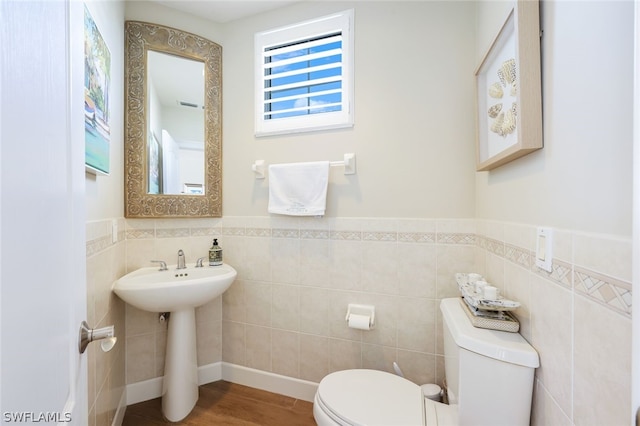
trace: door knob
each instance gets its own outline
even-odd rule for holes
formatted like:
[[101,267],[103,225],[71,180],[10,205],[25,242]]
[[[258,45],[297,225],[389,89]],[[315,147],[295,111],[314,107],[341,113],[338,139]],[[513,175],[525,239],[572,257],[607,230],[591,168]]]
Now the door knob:
[[114,335],[114,325],[96,329],[91,329],[86,321],[82,321],[79,332],[79,338],[78,347],[80,353],[84,353],[88,344],[94,341],[101,340],[101,348],[104,352],[108,352],[113,348],[117,340],[117,339]]

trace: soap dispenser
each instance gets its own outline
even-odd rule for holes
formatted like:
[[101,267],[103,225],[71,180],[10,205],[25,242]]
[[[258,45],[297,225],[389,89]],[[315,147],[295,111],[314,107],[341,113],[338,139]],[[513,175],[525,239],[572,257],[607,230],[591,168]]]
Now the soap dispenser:
[[214,266],[223,265],[223,258],[222,249],[219,245],[217,239],[214,239],[212,247],[209,250],[209,265]]

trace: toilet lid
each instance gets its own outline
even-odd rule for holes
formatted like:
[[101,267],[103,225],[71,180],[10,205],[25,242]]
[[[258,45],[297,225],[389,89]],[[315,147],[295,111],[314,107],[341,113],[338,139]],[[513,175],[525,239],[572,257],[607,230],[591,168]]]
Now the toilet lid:
[[406,425],[414,426],[423,424],[423,400],[421,388],[417,385],[399,376],[377,370],[355,369],[332,373],[323,378],[318,387],[317,396],[321,401],[323,406],[335,416],[341,419],[344,423],[357,426],[362,425],[393,425],[397,426]]

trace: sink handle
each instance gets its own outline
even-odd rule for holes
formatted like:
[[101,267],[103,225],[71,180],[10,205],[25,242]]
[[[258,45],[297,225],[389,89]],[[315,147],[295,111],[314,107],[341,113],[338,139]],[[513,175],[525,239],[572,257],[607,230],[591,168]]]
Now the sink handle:
[[165,261],[157,260],[152,260],[149,262],[153,263],[157,263],[160,264],[160,268],[159,271],[164,271],[168,270],[167,265]]
[[196,264],[196,268],[204,267],[203,266],[203,261],[208,258],[206,257],[200,257],[202,258],[198,258]]

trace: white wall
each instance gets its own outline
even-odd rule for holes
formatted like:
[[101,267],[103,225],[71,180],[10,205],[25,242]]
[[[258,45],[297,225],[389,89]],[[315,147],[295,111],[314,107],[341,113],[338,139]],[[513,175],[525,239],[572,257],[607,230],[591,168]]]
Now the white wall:
[[[592,1],[588,2],[546,1],[541,3],[541,20],[543,24],[542,52],[544,148],[490,172],[481,172],[476,175],[476,209],[478,218],[502,220],[626,236],[631,234],[632,137],[633,83],[633,1]],[[480,2],[478,50],[475,57],[479,60],[500,26],[498,17],[506,17],[506,2]]]
[[[474,257],[474,192],[473,97],[475,3],[471,2],[306,2],[224,25],[219,37],[207,36],[223,46],[223,99],[224,217],[219,220],[127,220],[127,270],[147,265],[150,258],[173,259],[179,247],[192,259],[205,255],[213,237],[219,237],[225,251],[225,260],[238,269],[238,279],[224,297],[200,308],[202,323],[198,325],[199,363],[224,361],[317,382],[328,372],[350,367],[391,368],[391,361],[399,360],[407,376],[421,383],[442,379],[442,357],[437,348],[438,300],[456,294],[452,271],[471,269]],[[258,31],[348,9],[355,8],[356,78],[356,125],[351,129],[257,139],[253,134],[253,36]],[[341,159],[344,152],[356,152],[358,175],[345,177],[339,168],[332,169],[327,216],[323,219],[268,216],[266,181],[256,181],[250,167],[256,159],[265,159],[268,163]],[[163,332],[156,327],[154,314],[127,307],[127,383],[134,383],[161,376]],[[140,3],[132,3],[125,13],[128,19],[139,17],[206,36],[216,25],[156,6],[147,13]],[[344,326],[346,301],[372,302],[379,307],[378,330],[364,335]]]
[[[638,41],[640,38],[640,7],[636,2],[634,18],[635,26],[634,31],[635,41],[635,49],[634,106],[634,150],[633,154],[634,164],[633,193],[633,251],[632,258],[637,259],[640,248],[640,44]],[[631,411],[632,419],[640,413],[640,315],[633,316],[632,339],[632,400]],[[640,281],[640,262],[634,262],[632,266],[632,281],[636,282]],[[637,292],[633,294],[633,304],[640,304],[640,293]]]
[[[164,119],[164,108],[162,108],[155,85],[152,83],[147,86],[147,100],[148,120],[149,128],[158,141],[162,141],[162,134]],[[145,143],[148,143],[148,134]]]
[[[115,325],[115,334],[118,339],[117,345],[112,351],[105,353],[98,349],[89,347],[87,351],[89,416],[86,422],[89,426],[107,426],[113,424],[114,419],[123,414],[125,374],[125,360],[124,303],[112,295],[111,286],[114,280],[124,273],[124,186],[123,167],[124,135],[124,3],[119,1],[85,1],[87,6],[111,54],[110,176],[97,176],[86,173],[86,200],[87,218],[86,229],[87,249],[86,274],[87,296],[87,321],[92,328]],[[112,222],[117,223],[115,241],[112,236]],[[79,75],[71,78],[83,78]]]
[[183,141],[204,142],[204,111],[201,109],[195,109],[188,107],[170,107],[164,106],[162,114],[163,119],[162,124],[178,141]]
[[[506,13],[506,2],[306,2],[221,26],[159,7],[148,8],[140,1],[127,6],[126,16],[192,31],[223,45],[224,157],[224,218],[219,221],[126,221],[132,232],[128,267],[135,268],[157,255],[170,256],[181,246],[203,256],[210,242],[208,231],[221,235],[227,261],[239,268],[239,278],[221,304],[214,305],[215,322],[199,329],[210,338],[206,362],[221,360],[291,375],[287,370],[297,366],[300,377],[315,380],[331,369],[363,365],[385,368],[394,354],[421,353],[432,367],[410,362],[412,373],[440,371],[442,355],[437,348],[437,299],[457,294],[451,283],[452,272],[476,268],[524,304],[519,312],[524,334],[541,354],[542,366],[536,374],[533,424],[587,424],[616,416],[616,424],[629,413],[630,320],[631,148],[633,2],[585,2],[545,1],[541,2],[544,129],[545,148],[490,172],[474,172],[474,71]],[[352,7],[356,10],[356,123],[354,129],[257,139],[253,135],[253,33]],[[316,222],[287,220],[266,215],[267,182],[255,180],[249,166],[259,158],[269,163],[341,158],[344,152],[356,152],[359,173],[349,178],[332,169],[327,218]],[[407,337],[424,327],[403,327],[403,315],[411,312],[430,313],[423,353],[401,341],[382,341],[381,357],[371,363],[369,337],[350,336],[341,321],[326,323],[327,311],[318,312],[320,332],[308,333],[304,317],[325,306],[338,319],[344,299],[354,295],[386,305],[390,330]],[[126,361],[130,383],[161,375],[153,344],[159,342],[153,318],[128,310],[127,323],[132,347],[141,349]],[[274,336],[323,342],[318,357],[333,347],[349,346],[347,360],[324,360],[305,372],[306,354],[282,354],[267,332]],[[545,274],[531,265],[535,224],[556,227],[559,245],[552,274]],[[378,262],[381,251],[391,256],[392,262]],[[414,302],[422,304],[420,310],[405,309]],[[421,241],[403,239],[426,233]],[[455,218],[478,218],[456,223]],[[342,240],[357,234],[356,241]]]
[[[631,277],[632,181],[633,47],[633,1],[542,1],[541,5],[544,148],[492,171],[476,173],[476,205],[479,243],[477,269],[523,305],[517,312],[523,334],[540,353],[541,365],[536,374],[531,425],[566,424],[582,425],[593,424],[629,425],[631,406]],[[497,30],[509,4],[505,2],[479,2],[477,59],[479,60]],[[554,227],[554,250],[552,272],[547,273],[532,265],[536,224]]]
[[[342,159],[343,153],[354,152],[357,158],[357,176],[345,177],[340,169],[332,169],[327,206],[327,216],[420,217],[469,217],[474,215],[473,160],[473,105],[468,101],[473,97],[474,83],[470,77],[474,64],[474,5],[469,2],[303,2],[294,6],[227,24],[224,33],[224,165],[224,215],[262,215],[266,213],[268,191],[267,181],[255,181],[249,167],[259,158],[271,163]],[[253,133],[253,37],[256,32],[343,10],[355,8],[355,126],[351,129],[255,139]]]
[[146,1],[142,0],[126,0],[125,19],[147,22],[163,25],[190,32],[209,39],[210,40],[216,42],[222,38],[221,26],[213,22],[166,7],[159,4],[150,4]]
[[[223,215],[266,215],[268,192],[267,181],[256,181],[250,168],[255,160],[263,159],[268,163],[326,160],[341,160],[345,152],[356,152],[358,175],[346,177],[339,168],[332,169],[326,215],[345,217],[437,217],[460,218],[474,216],[473,145],[474,123],[468,119],[473,113],[473,105],[468,102],[474,91],[474,82],[469,76],[474,66],[474,4],[467,2],[306,2],[220,26],[204,20],[156,5],[152,9],[142,2],[127,2],[126,19],[149,21],[193,32],[223,45],[223,160],[224,166]],[[354,129],[264,138],[253,136],[253,39],[255,32],[327,14],[355,7],[356,76]]]
[[110,173],[109,177],[86,174],[87,220],[122,217],[124,210],[124,189],[123,166],[124,138],[124,86],[124,28],[123,23],[124,3],[118,2],[90,1],[86,3],[111,54],[111,76],[110,155]]

